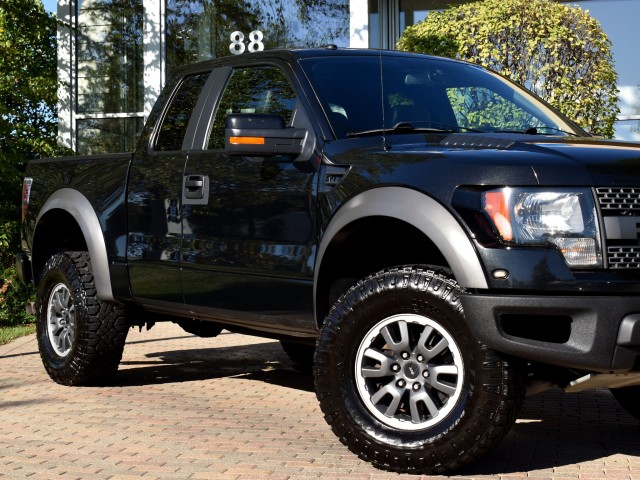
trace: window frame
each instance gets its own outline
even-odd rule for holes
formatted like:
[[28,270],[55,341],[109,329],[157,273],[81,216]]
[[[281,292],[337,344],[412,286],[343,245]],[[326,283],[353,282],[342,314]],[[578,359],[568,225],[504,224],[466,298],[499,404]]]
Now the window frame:
[[225,99],[225,95],[232,81],[235,72],[240,70],[253,69],[273,68],[279,71],[287,81],[295,97],[295,101],[294,106],[291,112],[291,116],[287,123],[287,126],[294,126],[298,112],[302,108],[300,102],[301,96],[295,82],[284,66],[275,63],[265,62],[264,63],[248,64],[240,64],[229,67],[226,73],[225,81],[217,96],[214,107],[207,123],[207,129],[203,138],[202,149],[208,151],[221,151],[225,146],[211,148],[209,145],[210,140],[217,117]]
[[[164,153],[190,150],[192,147],[200,118],[207,99],[211,93],[212,75],[211,68],[184,72],[174,83],[173,89],[156,122],[150,144],[150,150],[157,153]],[[201,88],[186,126],[184,135],[181,145],[179,149],[159,149],[157,148],[164,124],[178,94],[188,78],[199,76],[200,75],[206,75],[207,77]]]

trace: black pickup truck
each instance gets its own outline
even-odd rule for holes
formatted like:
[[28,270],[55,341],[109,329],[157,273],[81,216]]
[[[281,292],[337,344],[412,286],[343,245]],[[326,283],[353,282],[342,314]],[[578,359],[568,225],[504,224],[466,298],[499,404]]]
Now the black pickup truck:
[[16,261],[23,280],[38,285],[37,336],[43,364],[53,380],[69,386],[103,381],[118,370],[128,328],[172,320],[194,335],[215,337],[223,328],[278,339],[292,360],[313,369],[318,401],[335,434],[356,454],[385,470],[422,473],[446,472],[466,464],[495,446],[515,421],[524,394],[558,386],[568,392],[607,387],[628,411],[640,419],[640,145],[595,139],[538,98],[496,74],[466,62],[397,52],[343,50],[330,46],[323,49],[261,52],[186,66],[166,86],[133,153],[31,161],[24,179],[22,245]]

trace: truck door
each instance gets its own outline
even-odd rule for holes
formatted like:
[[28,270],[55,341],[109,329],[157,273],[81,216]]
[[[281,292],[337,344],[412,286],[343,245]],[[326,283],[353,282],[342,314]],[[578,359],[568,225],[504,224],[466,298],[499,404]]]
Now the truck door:
[[129,232],[127,246],[127,254],[131,286],[134,297],[143,303],[172,308],[184,309],[180,274],[182,226],[181,222],[182,210],[181,199],[183,174],[189,148],[193,139],[192,131],[197,123],[192,114],[198,111],[198,100],[209,75],[208,71],[185,76],[173,88],[169,87],[158,102],[158,106],[170,101],[163,112],[152,111],[151,118],[159,116],[157,125],[153,132],[149,132],[149,143],[140,142],[141,147],[136,151],[129,178],[127,205]]
[[182,259],[185,302],[195,313],[241,324],[277,327],[286,323],[300,330],[313,329],[312,310],[312,290],[315,225],[315,185],[317,181],[317,169],[311,159],[295,159],[288,156],[260,158],[226,156],[223,151],[226,116],[232,113],[261,113],[281,115],[289,126],[298,126],[304,113],[293,85],[284,70],[274,65],[229,68],[225,89],[219,100],[203,137],[202,150],[194,149],[190,153],[185,172],[183,198],[184,203]]

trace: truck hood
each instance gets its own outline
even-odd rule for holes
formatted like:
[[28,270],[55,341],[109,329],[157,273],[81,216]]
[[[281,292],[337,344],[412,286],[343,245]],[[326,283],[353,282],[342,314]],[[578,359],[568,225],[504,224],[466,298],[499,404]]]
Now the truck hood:
[[466,134],[427,134],[389,135],[385,143],[381,137],[370,137],[341,140],[327,146],[327,155],[334,165],[353,165],[352,174],[361,176],[360,185],[404,184],[420,190],[428,190],[431,195],[447,201],[455,188],[462,185],[525,186],[542,185],[551,186],[610,187],[640,187],[640,144],[589,138],[574,138],[512,134]]
[[416,154],[420,149],[426,155],[434,154],[434,148],[450,159],[465,159],[464,163],[473,169],[475,165],[484,165],[519,170],[521,175],[526,168],[535,176],[535,182],[543,185],[640,186],[640,143],[625,142],[592,138],[577,138],[538,136],[519,134],[453,134],[437,139],[426,136],[427,142],[421,148],[417,145],[404,145],[391,143],[391,152],[399,154],[410,152]]

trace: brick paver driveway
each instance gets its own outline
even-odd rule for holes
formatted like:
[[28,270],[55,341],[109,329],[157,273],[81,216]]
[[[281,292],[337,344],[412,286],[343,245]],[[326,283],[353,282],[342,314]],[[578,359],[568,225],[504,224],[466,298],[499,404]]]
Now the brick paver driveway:
[[[0,478],[67,479],[74,478],[141,479],[349,479],[428,478],[391,474],[374,469],[351,454],[336,439],[324,421],[316,402],[310,375],[297,372],[281,350],[278,342],[224,332],[215,339],[200,339],[187,334],[173,324],[158,324],[149,332],[130,331],[121,368],[110,387],[63,387],[50,382],[39,360],[34,336],[23,338],[0,348]],[[485,459],[458,473],[458,478],[575,478],[640,479],[640,423],[619,409],[608,391],[593,391],[564,396],[553,391],[528,398],[518,421],[505,441]]]

